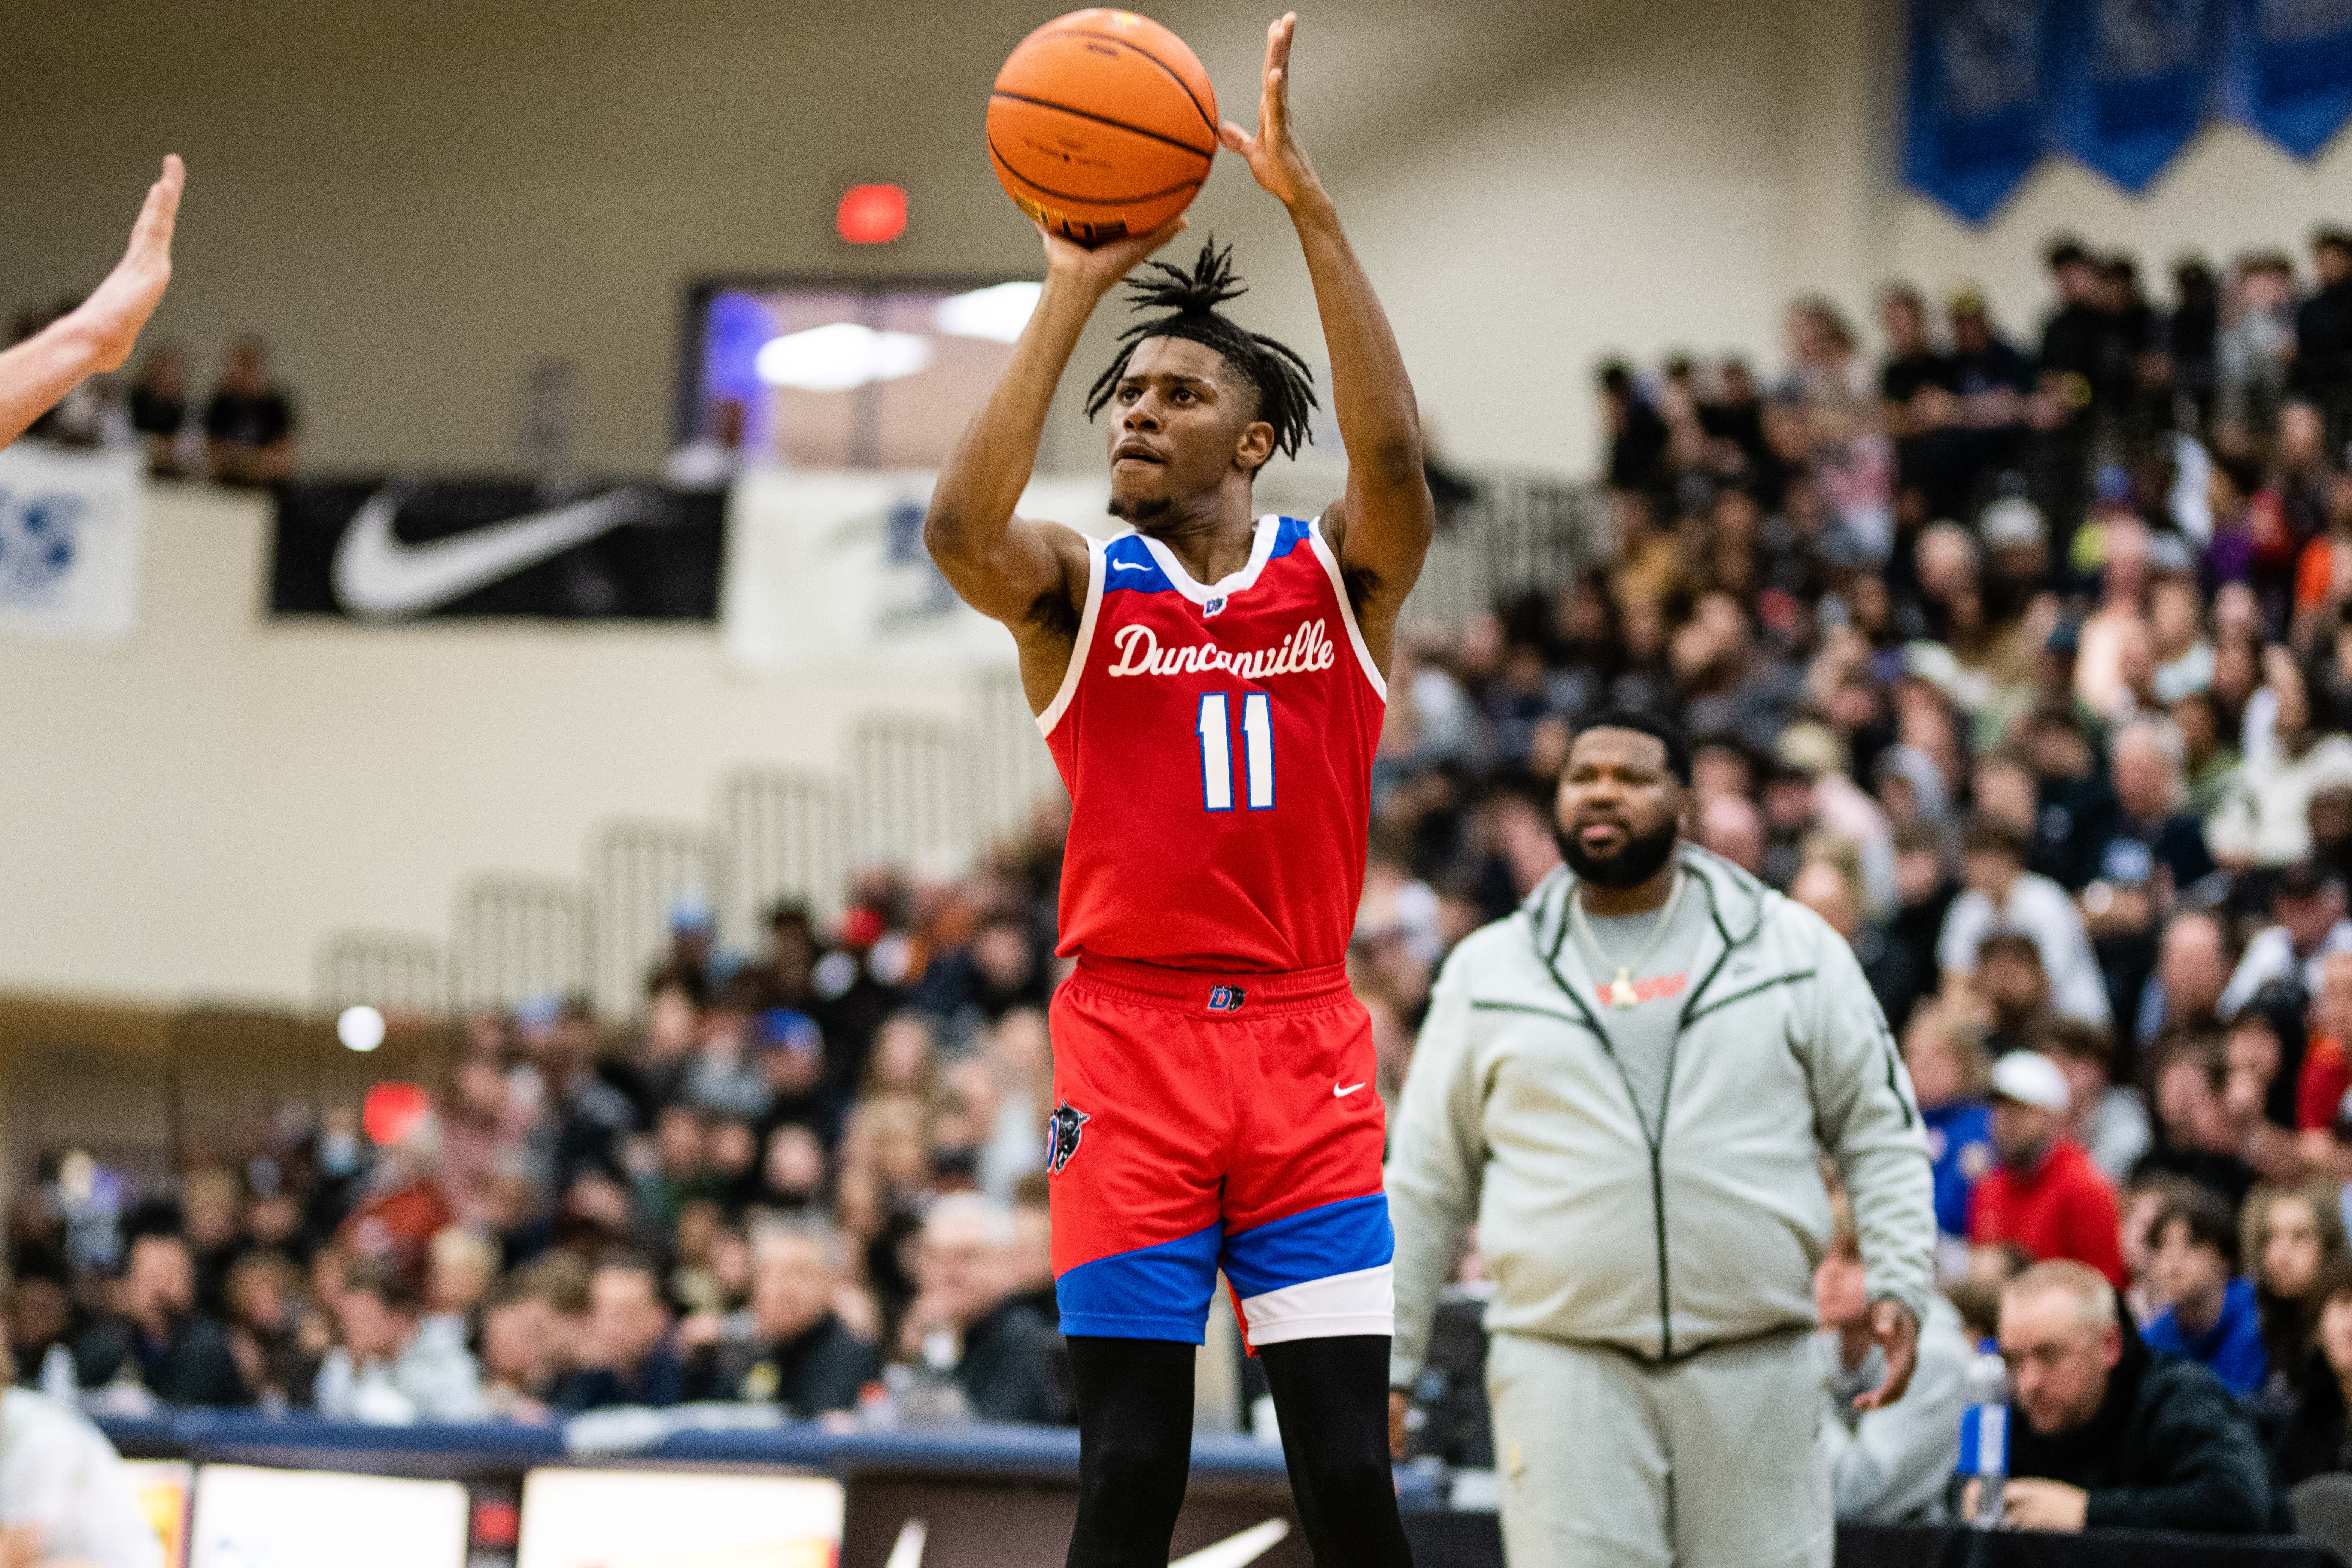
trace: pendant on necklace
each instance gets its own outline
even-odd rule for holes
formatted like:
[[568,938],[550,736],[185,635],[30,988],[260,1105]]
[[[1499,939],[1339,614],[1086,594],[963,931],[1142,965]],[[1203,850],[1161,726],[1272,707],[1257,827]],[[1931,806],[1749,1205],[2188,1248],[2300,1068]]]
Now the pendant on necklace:
[[1638,998],[1628,970],[1621,967],[1609,988],[1609,1000],[1612,1005],[1621,1010],[1630,1009],[1637,1005]]

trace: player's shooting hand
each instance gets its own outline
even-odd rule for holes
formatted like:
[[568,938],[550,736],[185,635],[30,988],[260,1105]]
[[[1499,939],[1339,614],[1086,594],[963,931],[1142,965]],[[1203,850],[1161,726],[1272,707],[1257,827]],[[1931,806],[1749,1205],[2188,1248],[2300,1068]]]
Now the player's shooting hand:
[[1256,134],[1253,135],[1230,120],[1223,124],[1221,136],[1223,145],[1243,157],[1260,185],[1295,211],[1301,203],[1323,197],[1321,184],[1292,127],[1288,93],[1290,52],[1297,24],[1296,13],[1288,13],[1271,26],[1268,34]]
[[1188,220],[1180,215],[1148,235],[1125,237],[1089,247],[1040,226],[1045,253],[1049,283],[1061,279],[1087,289],[1097,299],[1117,286],[1131,269],[1189,226]]
[[1879,1409],[1894,1404],[1903,1396],[1916,1368],[1918,1325],[1909,1310],[1897,1301],[1884,1299],[1872,1306],[1869,1316],[1870,1331],[1885,1354],[1886,1374],[1878,1387],[1857,1397],[1853,1403],[1857,1410]]
[[97,371],[111,371],[126,362],[138,335],[160,302],[172,276],[171,247],[186,171],[177,154],[167,154],[159,178],[152,184],[133,228],[124,257],[85,302],[71,314],[77,329],[86,336]]

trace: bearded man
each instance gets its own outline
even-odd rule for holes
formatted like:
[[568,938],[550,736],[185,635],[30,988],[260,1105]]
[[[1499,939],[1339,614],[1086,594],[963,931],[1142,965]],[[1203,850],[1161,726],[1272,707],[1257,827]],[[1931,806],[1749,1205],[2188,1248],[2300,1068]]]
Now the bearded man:
[[1506,1550],[1511,1562],[1675,1568],[1828,1568],[1834,1537],[1829,1478],[1816,1436],[1822,1388],[1806,1341],[1815,1318],[1811,1282],[1835,1234],[1820,1160],[1836,1161],[1853,1210],[1883,1377],[1857,1407],[1891,1405],[1908,1384],[1931,1287],[1935,1226],[1928,1146],[1897,1048],[1851,948],[1818,916],[1683,837],[1691,803],[1690,746],[1675,726],[1648,712],[1612,710],[1590,721],[1572,741],[1557,800],[1556,827],[1564,860],[1515,914],[1465,939],[1444,965],[1402,1098],[1385,1179],[1396,1235],[1391,1426],[1399,1444],[1438,1298],[1474,1222],[1496,1294],[1486,1310],[1487,1370]]

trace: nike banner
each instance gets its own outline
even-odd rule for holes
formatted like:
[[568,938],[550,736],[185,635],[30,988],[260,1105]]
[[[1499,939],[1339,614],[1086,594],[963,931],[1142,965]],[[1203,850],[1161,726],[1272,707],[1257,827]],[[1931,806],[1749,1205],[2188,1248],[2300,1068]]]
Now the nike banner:
[[102,643],[121,642],[134,631],[145,482],[138,451],[77,452],[27,438],[0,449],[0,636],[31,640]]
[[[747,669],[772,673],[813,662],[850,658],[920,668],[958,665],[1011,666],[1016,647],[1003,626],[964,605],[930,560],[922,542],[923,521],[935,475],[927,471],[817,471],[762,468],[740,474],[730,500],[731,534],[724,601],[722,640],[730,659]],[[1108,477],[1034,479],[1016,504],[1017,516],[1065,523],[1094,536],[1108,536],[1123,527],[1108,516]]]
[[278,489],[270,594],[271,613],[390,622],[433,616],[713,621],[717,617],[727,503],[720,490],[678,490],[649,480],[365,478],[301,480]]

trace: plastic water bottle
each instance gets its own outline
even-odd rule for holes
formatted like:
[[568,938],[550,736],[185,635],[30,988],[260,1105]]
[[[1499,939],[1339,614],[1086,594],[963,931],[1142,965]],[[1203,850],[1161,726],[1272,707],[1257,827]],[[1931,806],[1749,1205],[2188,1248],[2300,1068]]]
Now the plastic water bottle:
[[1978,1494],[1974,1509],[1965,1522],[1973,1529],[1989,1530],[2000,1526],[2009,1454],[2007,1367],[1998,1353],[1979,1352],[1971,1364],[1968,1379],[1969,1405],[1962,1417],[1959,1468],[1961,1475],[1978,1482]]

